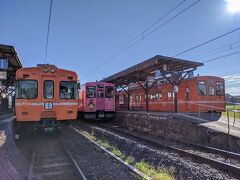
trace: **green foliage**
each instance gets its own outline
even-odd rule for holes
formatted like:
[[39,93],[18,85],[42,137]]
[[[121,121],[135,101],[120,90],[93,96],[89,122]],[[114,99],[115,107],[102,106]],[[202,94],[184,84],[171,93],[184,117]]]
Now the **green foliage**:
[[168,170],[164,168],[160,169],[157,169],[153,166],[143,161],[143,160],[139,162],[135,162],[135,161],[134,157],[130,156],[127,156],[120,151],[120,150],[113,146],[109,144],[109,142],[105,140],[98,139],[95,137],[93,131],[91,134],[86,131],[83,131],[83,134],[88,138],[96,142],[109,150],[118,157],[125,161],[125,162],[134,166],[140,171],[153,179],[158,180],[174,180],[173,173],[174,169],[168,169]]
[[159,170],[154,168],[153,166],[147,163],[142,160],[142,161],[136,163],[135,166],[137,169],[147,175],[153,179],[160,180],[174,180],[174,176],[173,178],[172,173],[170,170],[162,169]]

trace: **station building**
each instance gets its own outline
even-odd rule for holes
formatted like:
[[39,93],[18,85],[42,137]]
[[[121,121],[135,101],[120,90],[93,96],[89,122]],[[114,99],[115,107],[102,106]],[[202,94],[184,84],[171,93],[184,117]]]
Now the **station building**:
[[12,98],[14,95],[14,83],[17,69],[22,68],[22,65],[16,50],[13,46],[6,45],[0,44],[0,113],[7,111],[12,108]]

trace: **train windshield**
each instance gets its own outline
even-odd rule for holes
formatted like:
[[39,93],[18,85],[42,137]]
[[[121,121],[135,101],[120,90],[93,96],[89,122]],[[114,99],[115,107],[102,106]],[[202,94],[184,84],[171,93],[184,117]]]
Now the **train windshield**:
[[113,98],[114,94],[114,90],[112,86],[106,86],[105,91],[105,97],[108,98]]
[[36,80],[19,80],[18,82],[17,80],[16,87],[16,98],[21,99],[36,99],[37,97],[38,88],[38,84]]
[[44,81],[44,98],[47,99],[52,99],[54,96],[54,82],[51,80],[48,80]]
[[74,82],[61,81],[60,84],[60,98],[63,99],[77,99],[77,84],[78,83]]
[[198,84],[198,94],[202,96],[204,95],[205,97],[207,95],[207,91],[206,82],[204,81],[199,81]]
[[95,93],[96,89],[95,86],[87,86],[87,97],[90,98],[95,98]]
[[222,96],[224,91],[224,87],[223,82],[217,82],[216,85],[216,95],[221,96]]

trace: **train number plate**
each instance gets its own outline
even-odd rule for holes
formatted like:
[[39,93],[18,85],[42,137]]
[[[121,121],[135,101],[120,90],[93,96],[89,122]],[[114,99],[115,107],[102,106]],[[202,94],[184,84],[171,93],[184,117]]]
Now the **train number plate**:
[[48,102],[44,103],[44,109],[47,110],[52,110],[53,108],[53,103],[51,102]]

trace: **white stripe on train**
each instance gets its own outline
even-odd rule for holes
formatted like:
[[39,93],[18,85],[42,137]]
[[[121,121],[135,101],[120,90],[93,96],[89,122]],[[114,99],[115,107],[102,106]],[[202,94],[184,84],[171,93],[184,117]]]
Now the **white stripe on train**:
[[[44,103],[33,103],[23,102],[21,103],[17,103],[14,105],[19,106],[44,106]],[[65,102],[61,103],[57,102],[54,102],[53,105],[56,106],[61,106],[74,105],[78,105],[78,103],[70,102]],[[45,102],[48,103],[50,102]]]

